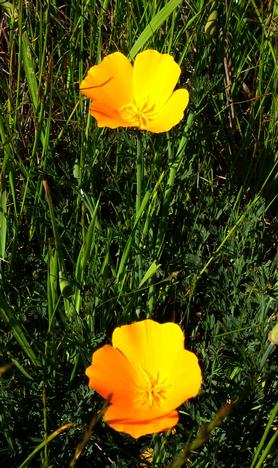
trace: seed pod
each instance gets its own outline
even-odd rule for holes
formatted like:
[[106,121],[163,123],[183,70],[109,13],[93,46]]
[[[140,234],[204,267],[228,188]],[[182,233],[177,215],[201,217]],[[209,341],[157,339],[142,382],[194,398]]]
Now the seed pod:
[[276,324],[270,332],[269,331],[268,337],[269,341],[274,345],[278,345],[278,321]]
[[218,19],[218,15],[217,10],[213,10],[209,16],[207,22],[205,26],[205,33],[208,38],[211,38],[215,34],[217,26]]
[[71,296],[73,292],[72,289],[72,285],[60,272],[59,275],[59,282],[60,290],[63,296],[63,297],[67,298]]

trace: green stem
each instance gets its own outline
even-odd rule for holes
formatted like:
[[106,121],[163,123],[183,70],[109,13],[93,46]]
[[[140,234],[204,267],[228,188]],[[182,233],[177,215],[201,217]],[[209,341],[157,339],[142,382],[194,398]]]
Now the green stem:
[[44,438],[44,443],[45,441],[44,450],[43,467],[47,468],[48,464],[48,443],[47,438],[48,440],[47,431],[47,406],[46,393],[46,389],[45,382],[43,388],[42,393],[43,413],[43,418]]
[[158,233],[156,243],[156,260],[159,261],[163,250],[163,246],[165,233],[167,227],[170,204],[171,204],[176,175],[180,167],[185,156],[185,150],[188,142],[189,132],[192,126],[194,119],[194,113],[190,112],[188,116],[185,132],[184,136],[181,138],[178,150],[176,156],[174,158],[169,150],[169,165],[170,169],[163,201],[161,211],[161,218],[160,224],[158,229]]
[[138,214],[141,204],[142,191],[143,173],[143,159],[142,150],[141,139],[139,135],[137,138],[137,157],[136,164],[137,182],[136,203],[136,215]]
[[69,468],[71,468],[75,467],[76,463],[80,456],[83,450],[87,444],[89,440],[92,435],[94,427],[95,427],[98,422],[104,415],[109,404],[110,400],[110,398],[104,402],[102,408],[97,415],[93,416],[90,422],[87,430],[84,435],[82,440],[77,446],[73,457],[69,465]]
[[[169,164],[169,174],[160,213],[160,219],[155,246],[155,259],[158,264],[163,251],[165,233],[167,228],[169,216],[169,210],[172,199],[172,195],[175,183],[176,175],[180,167],[185,156],[185,152],[187,145],[191,128],[194,120],[194,113],[190,112],[188,116],[184,134],[180,141],[177,154],[173,156],[170,142],[168,142]],[[148,309],[150,316],[154,308],[154,285],[152,284],[149,289]]]
[[[58,260],[59,270],[59,281],[60,289],[65,301],[66,301],[66,298],[72,294],[72,287],[70,283],[67,279],[66,269],[65,267],[60,238],[56,222],[53,204],[51,195],[47,180],[43,180],[43,185],[45,192],[46,199],[48,204],[50,217],[53,231]],[[65,308],[68,309],[68,307]]]
[[[136,218],[140,210],[142,199],[143,184],[144,176],[144,162],[142,150],[141,134],[137,138],[137,149],[136,172],[137,181],[136,196]],[[136,248],[138,252],[136,259],[137,266],[138,270],[138,285],[142,278],[142,257],[140,251],[140,229],[139,225],[136,234]]]
[[220,426],[220,425],[226,417],[231,412],[233,404],[232,403],[228,403],[220,408],[211,422],[200,427],[199,431],[198,431],[196,439],[191,442],[187,443],[178,456],[174,461],[167,466],[167,468],[180,468],[184,466],[188,461],[189,463],[188,457],[189,453],[198,449],[207,441],[211,433],[215,428]]
[[267,348],[261,360],[261,368],[262,370],[268,358],[274,347],[273,343],[269,343]]

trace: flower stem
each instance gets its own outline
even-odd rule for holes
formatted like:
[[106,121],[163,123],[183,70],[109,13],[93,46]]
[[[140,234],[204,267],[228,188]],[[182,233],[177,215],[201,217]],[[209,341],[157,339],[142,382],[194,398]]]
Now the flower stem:
[[[190,132],[194,119],[194,113],[190,112],[188,116],[184,134],[180,141],[176,156],[173,156],[172,149],[168,140],[169,168],[169,174],[160,212],[160,222],[158,228],[155,244],[155,259],[158,264],[164,248],[164,240],[169,218],[169,209],[171,204],[176,175],[180,167],[185,156],[186,147],[188,143]],[[154,289],[154,285],[152,284],[149,289],[148,309],[151,316],[151,314],[154,308],[154,302],[155,298]]]
[[[142,146],[141,135],[137,135],[137,148],[136,171],[137,178],[136,199],[136,217],[140,210],[142,199],[143,184],[144,176],[144,162],[142,150]],[[136,260],[138,275],[138,285],[142,278],[142,258],[140,250],[140,228],[138,227],[136,234],[136,247],[137,251]]]
[[177,157],[173,157],[171,149],[169,151],[169,163],[170,169],[163,201],[161,211],[161,219],[159,227],[158,232],[156,243],[156,251],[157,261],[159,261],[161,254],[163,250],[163,243],[169,215],[169,210],[172,199],[172,195],[177,172],[180,167],[185,156],[184,152],[186,148],[188,141],[189,136],[189,132],[193,123],[194,117],[194,113],[190,112],[188,116],[185,132],[184,136],[181,138],[179,146],[176,156]]

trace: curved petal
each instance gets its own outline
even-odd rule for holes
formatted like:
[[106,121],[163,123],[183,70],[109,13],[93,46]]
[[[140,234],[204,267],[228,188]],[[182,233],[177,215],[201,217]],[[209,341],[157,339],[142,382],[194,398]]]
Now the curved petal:
[[84,371],[89,379],[89,387],[95,390],[105,399],[111,399],[111,402],[119,404],[132,402],[137,395],[135,386],[136,380],[136,375],[132,367],[127,359],[121,352],[109,345],[105,345],[94,353],[92,359],[92,364]]
[[158,377],[162,380],[169,377],[169,372],[172,368],[178,353],[184,349],[184,336],[180,327],[174,323],[168,323],[160,324],[152,320],[149,319],[137,322],[130,325],[125,325],[115,329],[112,336],[112,342],[113,346],[121,351],[135,368],[154,377]]
[[172,369],[170,378],[171,386],[169,386],[166,399],[164,403],[164,410],[180,407],[179,406],[187,400],[197,395],[200,389],[202,381],[201,369],[199,365],[197,356],[193,353],[184,349],[178,355]]
[[132,79],[133,69],[131,64],[127,58],[121,52],[116,52],[104,58],[101,63],[90,68],[87,75],[80,85],[80,91],[93,101],[93,110],[95,101],[97,104],[97,108],[106,111],[110,109],[115,110],[119,109],[122,106],[127,104],[133,100],[133,94]]
[[170,98],[161,110],[155,115],[153,119],[149,121],[147,130],[156,133],[166,132],[181,121],[184,115],[184,111],[188,104],[189,100],[189,92],[185,89],[179,89],[174,92]]
[[143,391],[140,396],[140,391],[137,391],[136,397],[131,401],[127,399],[120,401],[118,400],[110,405],[107,410],[108,412],[109,418],[127,420],[131,419],[134,421],[143,421],[157,419],[170,412],[176,409],[168,406],[164,408],[163,402],[159,404],[152,406],[148,405],[147,401],[140,401],[140,397],[144,396],[143,395]]
[[105,127],[114,129],[116,128],[123,127],[127,127],[129,126],[127,122],[123,120],[118,111],[110,108],[106,108],[105,106],[100,106],[95,102],[91,104],[90,109],[90,114],[96,119],[98,128],[99,127]]
[[177,424],[179,416],[177,411],[172,411],[155,418],[148,418],[139,420],[133,416],[133,412],[132,407],[129,413],[130,417],[123,417],[120,407],[114,407],[112,404],[107,410],[105,414],[104,419],[108,425],[117,431],[127,433],[133,437],[138,438],[144,435],[156,433],[167,430],[171,428]]
[[168,54],[162,54],[154,50],[146,50],[137,55],[134,62],[133,79],[134,93],[135,101],[139,107],[145,103],[149,105],[154,105],[159,109],[168,101],[175,87],[181,72],[179,65],[174,60],[172,56]]

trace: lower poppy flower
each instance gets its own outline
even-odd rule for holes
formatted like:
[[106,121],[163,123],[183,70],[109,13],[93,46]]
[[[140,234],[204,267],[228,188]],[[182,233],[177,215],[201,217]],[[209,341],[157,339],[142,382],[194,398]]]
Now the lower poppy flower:
[[200,368],[196,354],[184,349],[184,336],[182,330],[177,324],[171,323],[160,324],[150,319],[119,327],[114,330],[112,337],[112,345],[105,345],[93,354],[92,363],[85,371],[89,379],[89,386],[110,402],[105,414],[104,419],[109,426],[118,431],[127,433],[135,438],[145,435],[168,430],[177,424],[179,417],[176,408],[189,399],[197,395],[200,389],[202,378]]

